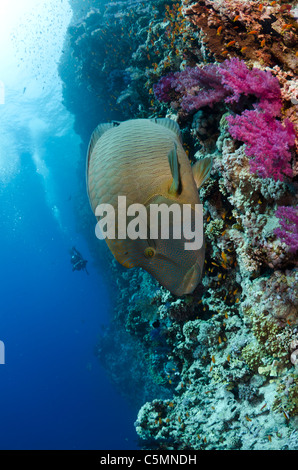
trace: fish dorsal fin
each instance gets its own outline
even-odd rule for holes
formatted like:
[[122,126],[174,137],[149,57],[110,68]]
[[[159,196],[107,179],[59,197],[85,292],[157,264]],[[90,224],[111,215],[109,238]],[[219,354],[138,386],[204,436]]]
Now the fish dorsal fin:
[[176,121],[173,120],[168,118],[158,118],[154,119],[151,119],[151,121],[163,126],[175,133],[179,139],[179,140],[182,145],[182,137],[181,133],[180,128]]
[[114,123],[104,123],[98,125],[93,132],[90,139],[87,155],[87,168],[88,166],[89,160],[93,150],[97,142],[102,135],[108,130],[116,126],[115,125]]
[[102,123],[97,126],[93,132],[91,136],[89,144],[87,153],[86,166],[86,185],[88,194],[89,196],[88,187],[88,175],[89,163],[91,155],[96,144],[99,139],[105,132],[119,124],[117,123]]
[[171,194],[176,194],[179,192],[181,185],[180,175],[179,170],[179,165],[177,153],[177,145],[175,141],[174,144],[174,148],[170,151],[168,155],[168,159],[173,179],[169,192]]
[[198,189],[202,186],[205,181],[209,178],[212,167],[212,161],[213,163],[212,157],[207,157],[205,158],[200,160],[195,163],[192,167],[193,176],[196,183]]

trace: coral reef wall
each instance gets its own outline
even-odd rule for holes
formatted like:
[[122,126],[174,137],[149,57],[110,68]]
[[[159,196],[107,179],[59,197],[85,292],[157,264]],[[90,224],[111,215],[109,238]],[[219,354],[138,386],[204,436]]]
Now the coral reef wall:
[[84,232],[95,252],[94,222],[86,201],[84,182],[85,153],[92,130],[101,121],[169,116],[180,124],[186,153],[192,163],[210,154],[214,162],[211,176],[199,192],[204,206],[204,227],[206,238],[205,274],[201,285],[190,295],[180,298],[174,297],[142,270],[126,270],[117,264],[108,252],[97,261],[106,263],[117,292],[116,306],[110,326],[103,334],[95,352],[123,394],[139,408],[136,425],[141,447],[148,449],[190,449],[293,450],[298,448],[298,370],[297,261],[298,239],[297,180],[297,117],[298,99],[297,4],[292,1],[220,0],[180,1],[176,0],[91,2],[81,15],[74,1],[75,15],[61,62],[60,70],[64,85],[65,104],[75,115],[77,132],[82,138],[82,185],[78,194],[78,228]]

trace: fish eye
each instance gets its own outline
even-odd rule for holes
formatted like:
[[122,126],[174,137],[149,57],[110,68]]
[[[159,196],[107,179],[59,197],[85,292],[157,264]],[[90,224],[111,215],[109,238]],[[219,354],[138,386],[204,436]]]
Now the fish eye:
[[151,247],[147,247],[144,252],[144,256],[149,259],[153,258],[154,257],[156,253],[155,249]]

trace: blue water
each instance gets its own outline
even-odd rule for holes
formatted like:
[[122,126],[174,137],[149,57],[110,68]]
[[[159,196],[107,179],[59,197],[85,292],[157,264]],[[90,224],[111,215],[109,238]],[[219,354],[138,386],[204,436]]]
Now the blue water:
[[[8,91],[5,105],[0,106],[1,140],[0,169],[0,202],[1,206],[0,231],[0,339],[5,345],[5,364],[0,366],[0,449],[92,449],[109,450],[136,449],[135,413],[113,387],[94,354],[96,344],[103,325],[110,321],[109,314],[112,307],[105,273],[108,268],[105,264],[96,267],[82,233],[76,229],[74,199],[81,175],[77,175],[76,166],[80,153],[80,141],[72,129],[72,118],[57,100],[56,89],[41,97],[27,99],[23,89],[23,82],[19,82],[21,91]],[[87,260],[89,276],[84,272],[72,272],[69,251],[74,244]],[[4,176],[8,167],[9,177]]]
[[[89,276],[82,272],[72,272],[68,252],[71,245],[59,229],[46,203],[40,179],[29,162],[22,164],[22,171],[14,181],[13,190],[2,194],[1,200],[7,216],[17,213],[20,219],[18,227],[12,232],[11,220],[4,217],[1,221],[1,298],[0,335],[5,344],[5,365],[0,365],[0,449],[135,449],[134,415],[126,404],[109,383],[93,352],[102,324],[107,322],[110,304],[104,279],[92,265],[88,266]],[[84,240],[76,236],[77,245],[90,260],[90,255]]]

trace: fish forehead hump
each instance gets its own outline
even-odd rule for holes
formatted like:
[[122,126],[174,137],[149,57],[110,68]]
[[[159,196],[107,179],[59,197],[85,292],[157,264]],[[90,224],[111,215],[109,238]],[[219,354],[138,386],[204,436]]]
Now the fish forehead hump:
[[161,125],[145,119],[139,119],[123,122],[118,126],[110,129],[103,134],[97,142],[93,150],[89,167],[89,191],[93,208],[100,203],[106,203],[117,204],[117,195],[126,195],[128,203],[144,203],[154,194],[160,193],[165,194],[168,190],[172,180],[172,176],[168,160],[168,153],[177,145],[182,181],[186,173],[189,180],[193,179],[190,164],[176,133]]
[[125,195],[129,204],[136,202],[143,204],[155,194],[161,194],[165,195],[168,191],[172,180],[172,176],[168,159],[169,152],[177,145],[177,151],[180,168],[180,174],[184,189],[183,197],[186,203],[198,202],[198,195],[191,168],[188,158],[180,142],[178,135],[170,129],[164,126],[146,119],[138,119],[123,122],[118,126],[108,130],[98,140],[93,150],[89,168],[89,189],[91,202],[93,208],[101,202],[116,204],[118,195]]
[[160,125],[145,119],[140,119],[122,122],[118,127],[110,129],[98,140],[95,150],[98,150],[99,147],[107,152],[106,156],[113,159],[116,165],[122,162],[128,166],[139,165],[147,165],[151,163],[152,166],[163,161],[166,163],[168,169],[167,154],[174,146],[174,143],[178,144],[178,137],[174,132]]

